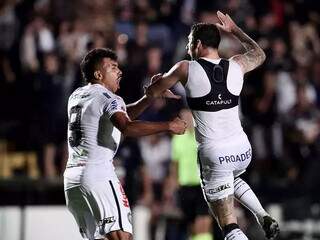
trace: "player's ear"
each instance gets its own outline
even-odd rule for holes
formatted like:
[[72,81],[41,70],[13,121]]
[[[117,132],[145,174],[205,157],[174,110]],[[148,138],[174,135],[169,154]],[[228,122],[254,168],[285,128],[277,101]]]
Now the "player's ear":
[[103,77],[100,71],[98,70],[97,69],[94,73],[94,76],[96,80],[101,80]]
[[198,48],[202,45],[201,40],[198,39],[196,45],[197,43],[196,47]]

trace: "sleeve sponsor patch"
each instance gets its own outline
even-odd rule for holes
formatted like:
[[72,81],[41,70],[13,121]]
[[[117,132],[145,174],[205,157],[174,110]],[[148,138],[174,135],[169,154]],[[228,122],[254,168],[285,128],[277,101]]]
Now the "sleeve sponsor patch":
[[116,112],[120,111],[125,112],[126,112],[126,107],[122,99],[120,98],[112,98],[114,99],[110,99],[108,104],[103,108],[103,111],[108,114],[109,118]]
[[117,100],[113,100],[110,104],[110,110],[114,110],[118,109],[118,104]]

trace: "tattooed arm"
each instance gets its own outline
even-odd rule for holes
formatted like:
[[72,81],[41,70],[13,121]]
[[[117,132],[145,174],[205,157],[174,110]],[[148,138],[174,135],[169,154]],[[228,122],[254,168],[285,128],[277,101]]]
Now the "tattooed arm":
[[228,14],[225,15],[218,10],[217,15],[222,24],[218,23],[216,25],[219,29],[232,34],[240,41],[246,50],[245,54],[234,55],[231,59],[238,63],[244,73],[248,72],[256,68],[262,64],[265,60],[266,56],[264,52],[257,43],[241,30],[233,21]]
[[236,55],[231,58],[231,59],[235,61],[239,64],[242,69],[244,73],[248,72],[256,68],[262,64],[265,60],[266,56],[264,52],[254,40],[252,39],[239,28],[237,28],[233,33],[241,42],[244,47],[247,51],[243,54]]

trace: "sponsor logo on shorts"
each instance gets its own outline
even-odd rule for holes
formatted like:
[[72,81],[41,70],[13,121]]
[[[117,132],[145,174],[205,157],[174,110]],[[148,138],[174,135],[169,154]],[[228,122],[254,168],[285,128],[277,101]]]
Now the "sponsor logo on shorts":
[[112,217],[108,217],[101,220],[99,220],[99,225],[101,226],[107,224],[114,223],[116,221],[114,216],[110,216]]
[[220,164],[227,163],[241,162],[251,158],[252,154],[252,150],[250,149],[244,153],[237,155],[230,155],[222,156],[218,157]]
[[230,188],[230,184],[228,183],[226,184],[225,184],[213,189],[208,189],[207,192],[209,194],[214,194]]

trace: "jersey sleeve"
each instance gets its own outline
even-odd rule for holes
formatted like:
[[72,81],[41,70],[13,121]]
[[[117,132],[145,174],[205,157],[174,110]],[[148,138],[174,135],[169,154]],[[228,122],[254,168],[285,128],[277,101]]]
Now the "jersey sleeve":
[[105,100],[103,105],[103,109],[102,110],[104,114],[107,114],[108,118],[111,118],[112,115],[117,112],[122,112],[126,114],[127,114],[126,110],[126,106],[125,103],[122,98],[116,95],[112,96],[108,96],[105,96]]

